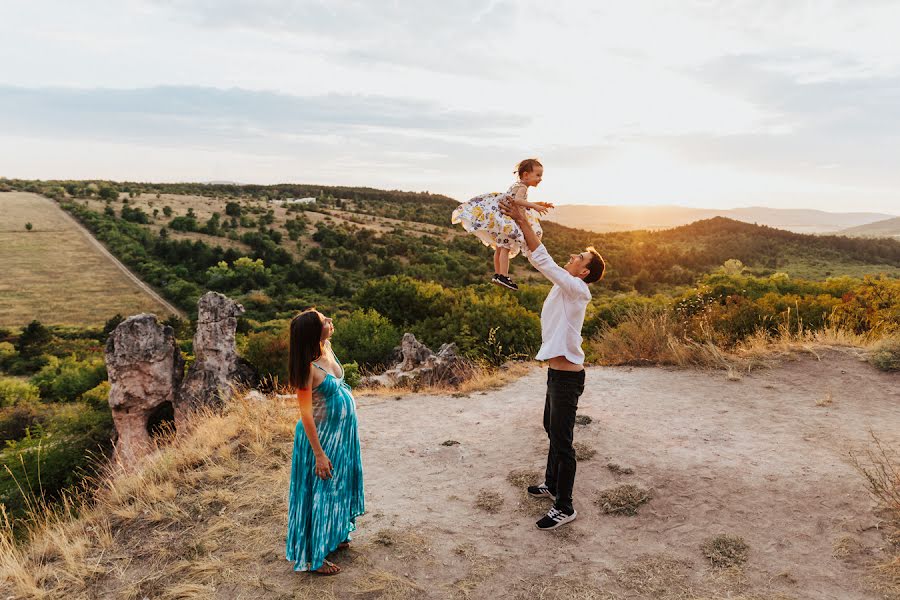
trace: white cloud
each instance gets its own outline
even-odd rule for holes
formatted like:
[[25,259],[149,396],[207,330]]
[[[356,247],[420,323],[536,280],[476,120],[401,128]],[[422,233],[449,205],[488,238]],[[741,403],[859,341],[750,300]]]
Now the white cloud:
[[[95,144],[98,154],[78,160],[93,177],[106,168],[128,176],[127,164],[103,154],[127,139],[138,155],[162,147],[180,159],[147,161],[132,168],[161,180],[195,162],[200,180],[211,167],[207,153],[222,150],[218,168],[235,173],[211,178],[277,182],[297,176],[285,166],[303,159],[332,181],[448,192],[460,197],[505,186],[510,166],[525,155],[540,154],[548,165],[543,195],[561,202],[665,202],[826,206],[847,202],[877,210],[892,210],[899,178],[887,157],[896,155],[900,49],[894,40],[900,9],[896,2],[654,1],[620,3],[560,2],[435,2],[404,0],[377,3],[337,0],[124,0],[115,4],[89,0],[80,3],[42,2],[0,5],[5,34],[0,43],[0,83],[40,95],[50,86],[83,88],[94,106],[91,131],[72,123],[87,112],[64,95],[56,105],[31,99],[50,114],[0,115],[6,134],[38,144],[44,153],[28,158],[0,147],[0,163],[10,176],[37,169],[47,178],[70,168],[52,148],[53,136]],[[147,92],[161,86],[176,90],[193,112]],[[130,112],[115,103],[128,101],[141,108]],[[191,101],[186,90],[207,90]]]

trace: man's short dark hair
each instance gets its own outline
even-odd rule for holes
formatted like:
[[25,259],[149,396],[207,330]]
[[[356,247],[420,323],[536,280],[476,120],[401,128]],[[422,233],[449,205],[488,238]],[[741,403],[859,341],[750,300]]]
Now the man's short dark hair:
[[604,276],[606,268],[606,264],[603,258],[592,245],[585,249],[590,253],[591,257],[590,261],[587,266],[589,273],[584,278],[585,283],[591,284],[599,280]]

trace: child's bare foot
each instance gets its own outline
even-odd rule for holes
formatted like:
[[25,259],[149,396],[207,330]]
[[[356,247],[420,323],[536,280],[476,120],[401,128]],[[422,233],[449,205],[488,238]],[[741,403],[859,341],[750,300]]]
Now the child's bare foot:
[[313,573],[328,576],[335,575],[341,572],[341,568],[337,565],[327,560],[325,560],[322,566]]

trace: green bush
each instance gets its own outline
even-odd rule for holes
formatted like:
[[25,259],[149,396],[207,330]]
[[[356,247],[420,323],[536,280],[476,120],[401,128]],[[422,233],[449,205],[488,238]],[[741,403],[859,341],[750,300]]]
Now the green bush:
[[870,361],[878,368],[885,371],[900,371],[900,338],[894,337],[881,340],[873,349],[870,355]]
[[82,394],[78,399],[81,402],[83,402],[95,408],[99,408],[108,407],[108,403],[110,388],[111,387],[109,381],[102,381],[101,383]]
[[14,441],[25,437],[27,433],[37,426],[41,426],[46,422],[47,416],[46,411],[42,411],[43,405],[36,403],[27,403],[0,408],[0,443],[4,444],[8,441]]
[[335,352],[341,359],[354,361],[367,366],[372,366],[384,363],[394,348],[399,344],[401,335],[393,324],[386,318],[373,309],[366,310],[357,310],[344,317],[335,319],[335,330],[332,341]]
[[105,363],[100,358],[80,361],[73,355],[65,358],[50,357],[48,364],[31,378],[31,383],[37,386],[43,399],[51,401],[63,402],[74,401],[82,394],[95,387],[107,378]]
[[453,292],[438,284],[419,281],[405,276],[391,276],[383,279],[368,281],[356,294],[353,299],[353,303],[364,309],[373,309],[399,327],[404,328],[430,317],[446,314],[453,304]]
[[37,402],[41,396],[38,387],[28,382],[13,378],[0,378],[0,407],[6,407]]
[[112,447],[111,438],[113,430],[111,414],[108,407],[104,410],[94,409],[86,404],[77,403],[61,407],[46,426],[41,435],[31,435],[9,444],[0,454],[0,501],[14,518],[23,516],[29,504],[35,500],[54,501],[65,490],[79,484],[87,476],[94,472],[100,458],[108,454]]
[[256,368],[262,378],[276,379],[283,384],[288,383],[289,333],[287,326],[274,331],[265,331],[250,333],[241,340],[240,347],[242,356]]
[[358,362],[354,361],[352,362],[343,364],[344,376],[344,380],[351,388],[355,388],[359,386],[361,382],[361,377]]

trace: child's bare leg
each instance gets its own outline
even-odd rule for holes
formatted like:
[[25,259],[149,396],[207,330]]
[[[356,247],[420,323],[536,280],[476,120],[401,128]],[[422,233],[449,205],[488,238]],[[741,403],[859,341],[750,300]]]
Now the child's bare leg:
[[495,264],[496,270],[495,272],[505,276],[509,276],[509,249],[498,247],[495,252]]

